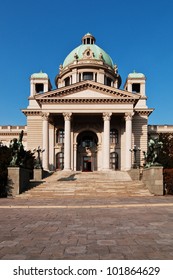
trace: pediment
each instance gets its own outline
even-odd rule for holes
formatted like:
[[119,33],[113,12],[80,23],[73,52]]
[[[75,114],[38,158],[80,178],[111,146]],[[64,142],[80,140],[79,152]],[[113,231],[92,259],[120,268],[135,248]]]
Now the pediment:
[[61,97],[61,98],[66,99],[70,98],[74,99],[78,98],[76,99],[89,98],[95,98],[99,99],[108,98],[115,98],[115,96],[113,96],[107,93],[108,94],[104,93],[101,92],[97,91],[96,91],[93,89],[85,89],[87,90],[83,90],[76,92],[75,92],[62,96]]
[[109,102],[123,102],[134,103],[134,104],[139,100],[140,96],[129,92],[114,88],[98,83],[89,81],[82,81],[84,82],[77,83],[70,86],[60,88],[43,94],[36,94],[35,99],[40,103],[61,102],[65,103],[69,102],[73,102],[77,101],[79,104],[80,100],[82,102],[87,102],[87,100],[91,102],[95,102],[99,101],[100,102],[104,101]]

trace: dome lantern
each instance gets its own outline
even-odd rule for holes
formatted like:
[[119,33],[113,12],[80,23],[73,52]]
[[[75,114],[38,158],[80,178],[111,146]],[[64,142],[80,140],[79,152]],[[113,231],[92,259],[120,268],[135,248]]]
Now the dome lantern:
[[92,34],[88,33],[84,35],[82,39],[82,44],[86,45],[87,44],[91,44],[91,45],[95,44],[96,39],[95,38]]

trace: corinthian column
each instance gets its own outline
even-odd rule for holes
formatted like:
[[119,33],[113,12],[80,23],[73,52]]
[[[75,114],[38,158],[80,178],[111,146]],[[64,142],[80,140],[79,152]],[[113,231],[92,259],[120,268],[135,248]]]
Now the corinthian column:
[[110,120],[112,113],[103,113],[104,126],[103,143],[103,170],[109,170],[110,168]]
[[73,114],[69,113],[63,113],[64,118],[65,122],[65,127],[64,131],[65,129],[64,142],[64,170],[71,170],[71,115]]
[[42,137],[43,145],[43,151],[44,149],[43,156],[42,165],[44,170],[49,170],[49,125],[48,121],[49,115],[48,113],[44,113],[42,114],[43,124],[43,134],[42,132],[43,139]]
[[131,156],[132,157],[130,149],[132,148],[132,114],[130,113],[126,113],[125,116],[125,124],[126,138],[126,142],[125,157],[126,161],[125,164],[125,168],[126,170],[130,170],[132,165],[132,160]]

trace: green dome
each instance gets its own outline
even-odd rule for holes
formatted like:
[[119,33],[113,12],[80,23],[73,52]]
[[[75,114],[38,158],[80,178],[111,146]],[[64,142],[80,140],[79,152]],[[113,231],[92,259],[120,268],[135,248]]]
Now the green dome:
[[145,78],[145,75],[143,73],[139,73],[135,72],[135,69],[134,72],[129,74],[128,77],[129,78]]
[[[72,51],[69,54],[65,59],[63,63],[63,67],[65,67],[70,64],[75,60],[75,57],[73,56],[77,55],[79,60],[83,58],[83,54],[88,48],[93,52],[94,56],[94,58],[92,59],[100,60],[100,54],[102,54],[102,59],[104,62],[106,64],[113,68],[113,62],[111,58],[105,51],[95,44],[83,44],[77,47]],[[91,34],[87,34],[85,35],[89,35]]]
[[41,70],[39,73],[35,73],[31,75],[31,78],[48,78],[48,75],[47,74],[42,72]]

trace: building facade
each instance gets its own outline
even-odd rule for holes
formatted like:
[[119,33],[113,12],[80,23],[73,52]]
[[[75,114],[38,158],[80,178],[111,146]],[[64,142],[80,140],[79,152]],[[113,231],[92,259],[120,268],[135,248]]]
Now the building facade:
[[59,72],[55,78],[56,89],[52,89],[51,83],[47,74],[42,72],[32,74],[30,78],[30,94],[28,107],[22,111],[26,115],[27,121],[27,149],[32,150],[40,146],[44,151],[42,154],[42,162],[44,170],[72,170],[89,171],[130,170],[133,164],[133,150],[134,146],[140,148],[137,154],[137,161],[138,165],[142,165],[143,155],[143,151],[147,151],[148,127],[148,117],[153,110],[148,108],[146,102],[147,99],[145,89],[146,78],[144,74],[134,72],[129,74],[125,82],[123,89],[119,89],[122,83],[120,74],[118,72],[118,66],[113,64],[111,57],[102,49],[96,44],[94,36],[88,33],[82,39],[82,44],[77,47],[68,54],[63,63],[59,68]]

